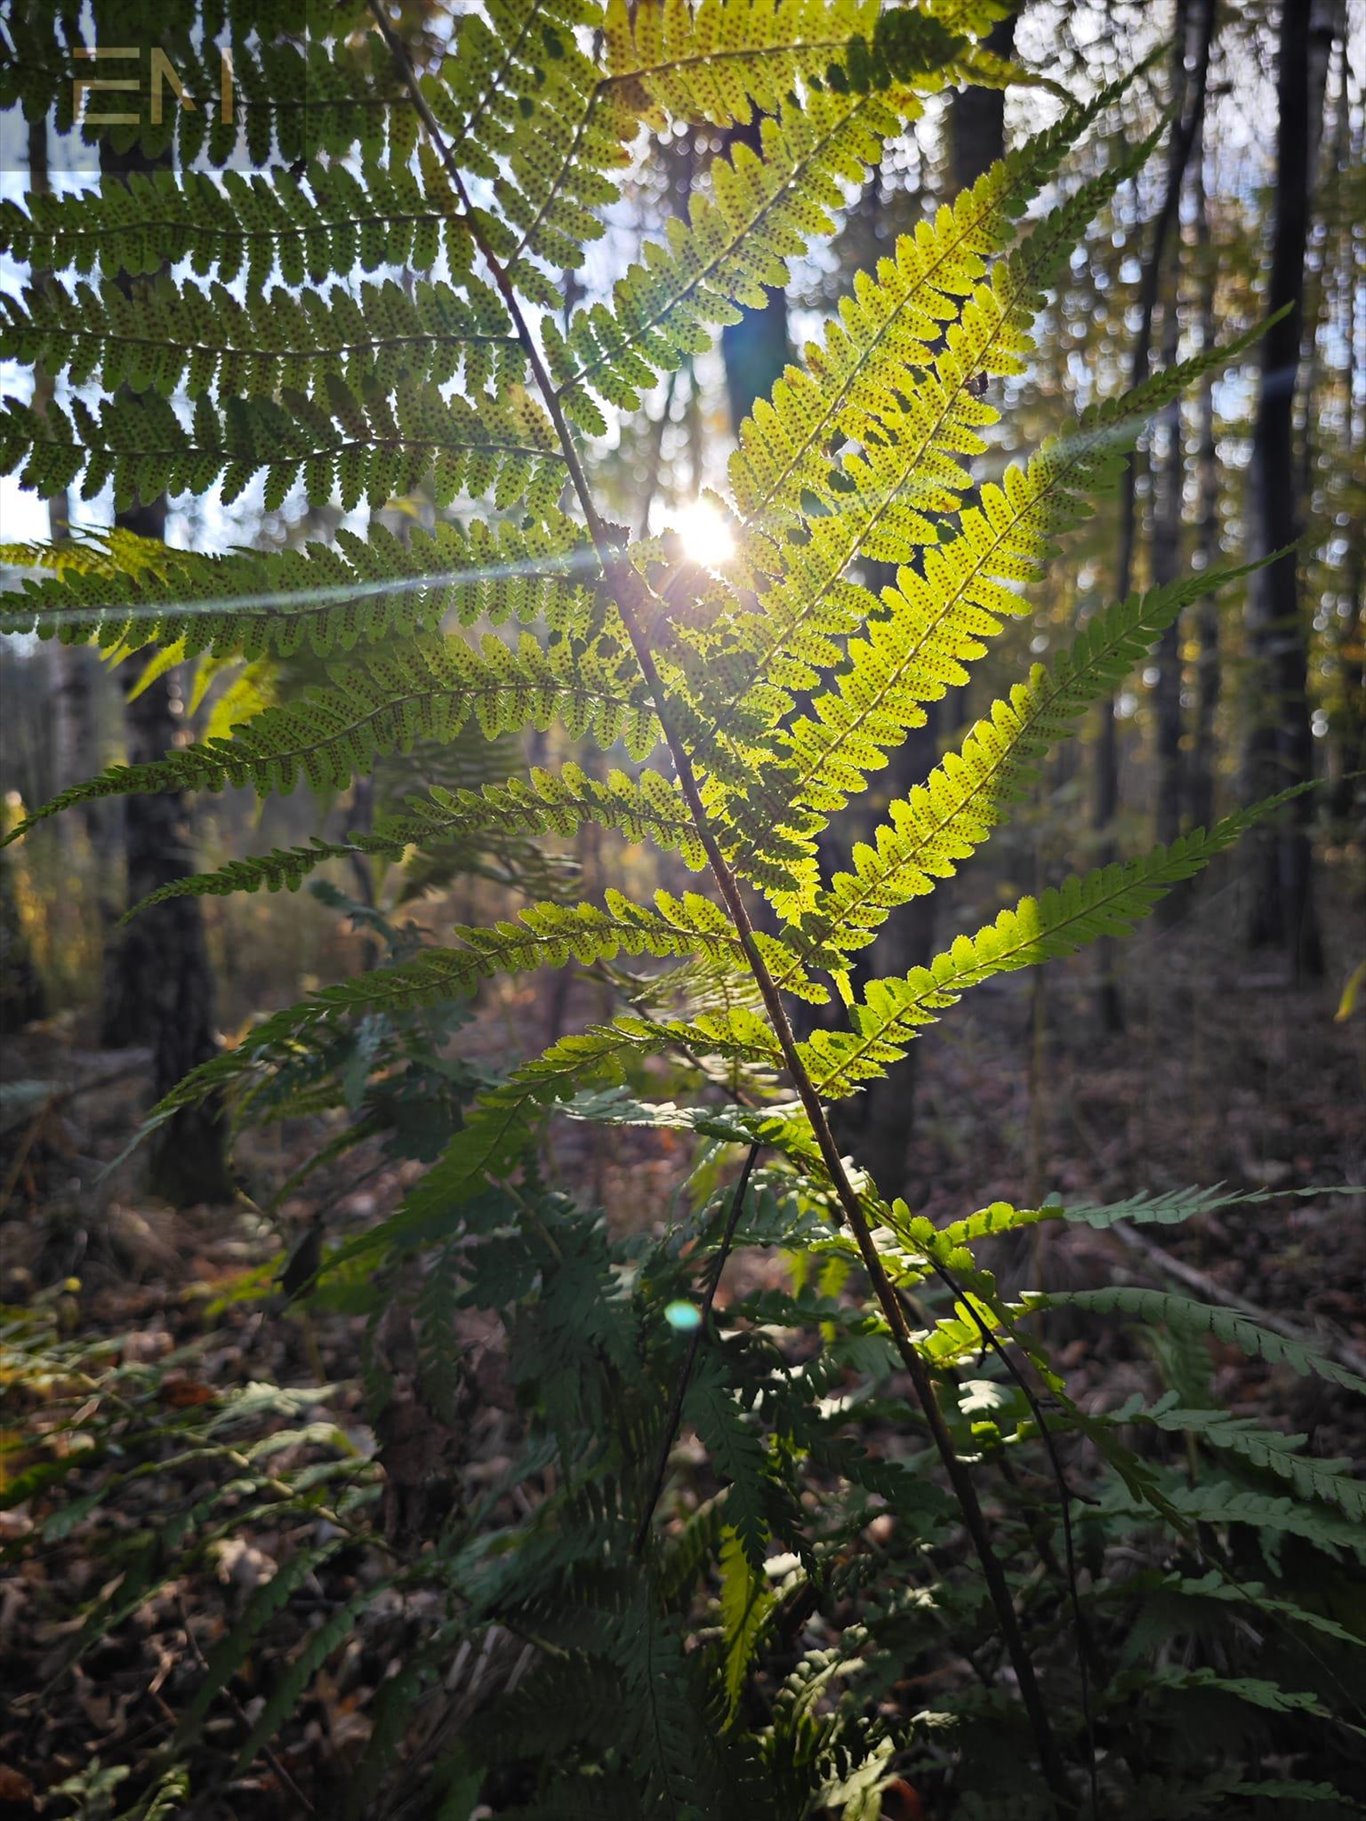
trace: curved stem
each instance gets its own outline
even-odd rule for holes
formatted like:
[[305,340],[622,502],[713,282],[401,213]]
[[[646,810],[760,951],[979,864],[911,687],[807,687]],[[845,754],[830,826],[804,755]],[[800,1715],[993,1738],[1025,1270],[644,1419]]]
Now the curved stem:
[[471,233],[512,321],[563,451],[571,482],[624,627],[648,687],[677,776],[713,874],[779,1042],[784,1059],[877,1300],[949,1478],[981,1569],[1027,1714],[1043,1773],[1060,1815],[1075,1814],[1074,1804],[1002,1566],[996,1556],[973,1480],[956,1451],[937,1399],[930,1371],[914,1343],[899,1299],[882,1265],[866,1215],[848,1175],[822,1101],[803,1062],[782,997],[758,947],[739,881],[721,851],[702,800],[689,751],[671,724],[667,695],[643,628],[652,604],[648,586],[628,561],[596,507],[573,437],[552,381],[512,283],[481,230],[456,161],[422,93],[407,48],[392,30],[380,0],[370,0],[370,7],[469,220]]

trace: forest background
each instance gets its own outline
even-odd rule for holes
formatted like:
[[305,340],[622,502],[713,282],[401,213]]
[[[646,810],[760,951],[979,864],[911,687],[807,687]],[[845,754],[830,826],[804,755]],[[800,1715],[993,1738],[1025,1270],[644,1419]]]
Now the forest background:
[[[1130,592],[1286,548],[1294,554],[1184,610],[1137,673],[1047,760],[1025,806],[976,861],[880,933],[868,971],[901,975],[1021,895],[1311,778],[1319,786],[1168,900],[1135,940],[993,983],[853,1103],[838,1134],[884,1189],[939,1224],[992,1201],[1106,1200],[1222,1181],[1287,1199],[1166,1232],[1049,1231],[1011,1263],[1015,1277],[1059,1290],[1131,1280],[1253,1309],[1358,1361],[1366,1349],[1366,1232],[1329,1190],[1365,1180],[1362,816],[1366,795],[1366,549],[1366,308],[1362,190],[1366,16],[1343,0],[1097,6],[1029,0],[988,42],[1079,101],[1142,65],[1125,105],[1130,139],[1170,118],[1158,155],[1117,191],[1048,298],[1026,373],[991,384],[1002,418],[984,472],[1029,455],[1070,409],[1081,409],[1291,307],[1256,346],[1143,427],[1135,455],[978,674],[929,714],[854,809],[869,830],[1031,660],[1047,662],[1100,607]],[[403,1059],[438,1106],[410,1101],[406,1144],[370,1117],[393,1058],[347,1033],[341,1104],[228,1138],[216,1112],[184,1115],[136,1150],[127,1143],[148,1104],[282,1003],[367,970],[447,928],[511,916],[528,891],[578,901],[624,880],[637,900],[694,883],[678,858],[586,826],[564,837],[506,838],[406,869],[358,852],[328,863],[302,891],[170,899],[123,925],[123,912],[180,874],[370,826],[423,787],[467,788],[521,765],[577,764],[595,780],[633,761],[553,728],[488,743],[472,736],[383,760],[347,791],[98,799],[42,825],[1,858],[5,1041],[0,1119],[0,1302],[156,1375],[160,1396],[211,1399],[243,1383],[331,1386],[329,1417],[362,1435],[354,1316],[283,1307],[319,1252],[390,1215],[432,1159],[422,1124],[447,1110],[443,1097],[613,1010],[619,983],[594,967],[488,981],[468,1022]],[[722,491],[738,428],[848,287],[848,279],[1061,111],[1055,92],[1027,82],[934,95],[820,250],[794,263],[791,283],[652,388],[632,422],[590,442],[592,481],[611,516],[641,539],[672,526],[697,563],[725,563],[724,529],[702,492]],[[307,660],[174,664],[18,634],[0,649],[7,824],[122,757],[135,762],[225,730],[244,709],[312,681]],[[158,1670],[189,1676],[235,1608],[287,1560],[285,1533],[262,1521],[107,1638],[55,1705],[19,1704],[0,1741],[16,1813],[67,1779],[72,1794],[40,1812],[115,1813],[127,1765],[146,1765],[147,1691]],[[258,480],[226,504],[219,491],[122,512],[121,525],[184,549],[288,548],[379,523],[401,541],[446,514],[419,490],[381,509],[267,499]],[[270,1814],[326,1801],[371,1737],[389,1637],[324,1672],[281,1757],[263,1745],[239,1781]],[[579,1123],[550,1140],[553,1177],[624,1234],[664,1223],[698,1162],[687,1137]],[[626,177],[603,244],[564,282],[565,318],[669,220],[749,129],[699,126],[648,141]],[[35,1688],[56,1670],[67,1614],[96,1596],[101,1571],[76,1539],[64,1555],[35,1550],[35,1510],[19,1499],[6,1517],[17,1591],[0,1619],[0,1651]],[[1319,1383],[1275,1375],[1226,1344],[1213,1357],[1224,1403],[1286,1420],[1324,1458],[1361,1452],[1360,1418]],[[99,175],[99,145],[24,117],[17,84],[0,88],[3,196],[71,192]],[[8,547],[115,523],[113,496],[39,498],[0,477],[0,534]],[[1063,1326],[1055,1338],[1095,1409],[1114,1408],[1153,1368],[1118,1330],[1086,1339]],[[453,1470],[476,1486],[508,1447],[498,1388]],[[70,385],[6,348],[0,391],[40,406]],[[404,7],[403,29],[438,49],[451,24],[442,8]],[[44,277],[5,253],[0,288],[11,298]],[[381,1429],[377,1451],[393,1489],[413,1467]],[[1110,149],[1102,136],[1074,150],[1074,177],[1093,175]],[[271,1685],[266,1650],[238,1694]],[[34,1467],[34,1434],[23,1434],[14,1471]]]

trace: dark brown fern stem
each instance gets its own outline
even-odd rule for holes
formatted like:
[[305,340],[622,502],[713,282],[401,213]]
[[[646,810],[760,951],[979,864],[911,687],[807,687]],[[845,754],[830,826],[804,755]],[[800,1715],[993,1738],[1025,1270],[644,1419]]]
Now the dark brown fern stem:
[[822,1101],[801,1058],[782,996],[759,950],[740,884],[720,849],[703,803],[687,746],[671,725],[667,694],[642,625],[651,608],[651,591],[616,543],[597,507],[554,385],[507,273],[480,230],[459,166],[420,87],[407,47],[394,31],[379,0],[370,0],[370,8],[465,213],[465,223],[509,314],[561,446],[568,473],[607,582],[651,697],[680,785],[713,874],[774,1029],[789,1072],[876,1297],[951,1484],[981,1568],[1031,1728],[1043,1774],[1059,1814],[1072,1816],[1076,1809],[1003,1569],[995,1552],[972,1477],[957,1453],[937,1399],[930,1371],[913,1342],[904,1311],[874,1243],[870,1225],[846,1171]]

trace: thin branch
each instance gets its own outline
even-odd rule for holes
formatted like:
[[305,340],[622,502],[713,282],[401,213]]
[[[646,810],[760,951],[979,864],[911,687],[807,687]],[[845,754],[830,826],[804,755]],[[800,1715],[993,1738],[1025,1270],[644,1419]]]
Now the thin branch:
[[632,1553],[638,1557],[643,1551],[663,1485],[668,1463],[681,1420],[683,1406],[703,1336],[710,1324],[712,1309],[723,1269],[731,1248],[745,1196],[760,1147],[756,1141],[749,1149],[736,1187],[719,1248],[709,1264],[709,1280],[703,1297],[698,1324],[694,1331],[676,1386],[661,1442],[649,1492],[632,1545]]

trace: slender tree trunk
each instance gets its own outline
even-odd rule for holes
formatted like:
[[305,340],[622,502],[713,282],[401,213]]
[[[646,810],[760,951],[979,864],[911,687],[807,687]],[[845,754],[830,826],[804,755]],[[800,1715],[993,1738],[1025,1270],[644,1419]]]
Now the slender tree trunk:
[[[23,923],[13,881],[11,851],[0,852],[0,1035],[11,1035],[31,1021],[44,1017],[48,1008],[45,985],[36,965]],[[0,803],[0,827],[4,820],[4,806]]]
[[[1004,155],[1004,92],[998,89],[970,86],[953,94],[949,115],[950,173],[954,195],[971,187],[981,175]],[[1013,17],[1001,21],[993,27],[985,42],[987,48],[996,55],[1009,58],[1014,52],[1015,21]]]
[[[1163,197],[1139,286],[1139,331],[1134,344],[1129,380],[1131,388],[1148,377],[1155,308],[1160,289],[1166,245],[1178,222],[1182,182],[1203,116],[1214,30],[1215,0],[1178,0],[1173,89],[1181,113],[1171,138]],[[1107,700],[1101,703],[1092,800],[1092,826],[1100,838],[1098,859],[1102,865],[1114,857],[1112,829],[1119,805],[1119,741],[1114,702]],[[1136,463],[1133,457],[1126,463],[1120,501],[1120,537],[1116,576],[1116,598],[1123,599],[1132,588],[1137,525]],[[1102,1029],[1114,1034],[1124,1030],[1124,1012],[1117,979],[1117,957],[1113,939],[1106,937],[1097,942],[1097,1012]]]
[[[1162,635],[1155,652],[1156,679],[1153,690],[1157,783],[1155,810],[1155,837],[1160,844],[1170,844],[1180,833],[1182,797],[1182,623],[1179,617]],[[1151,464],[1153,498],[1150,573],[1154,587],[1175,582],[1181,570],[1181,528],[1184,474],[1184,441],[1180,401],[1175,401],[1162,413]],[[1174,364],[1178,354],[1179,322],[1175,286],[1165,316],[1161,356],[1163,367]],[[1158,906],[1159,920],[1171,922],[1182,901],[1173,893]]]
[[[1350,536],[1330,646],[1338,670],[1336,710],[1330,718],[1330,812],[1335,822],[1346,823],[1354,808],[1366,809],[1366,543],[1359,534]],[[1366,287],[1360,283],[1356,238],[1358,222],[1349,197],[1339,226],[1338,275],[1334,329],[1347,353],[1341,374],[1342,418],[1341,467],[1359,489],[1363,480],[1362,453],[1366,446],[1358,384],[1362,369],[1362,349],[1366,336]],[[1344,38],[1340,48],[1333,164],[1334,187],[1344,186],[1359,177],[1362,166],[1362,133],[1360,111],[1353,108],[1348,48]]]
[[[113,1046],[148,1044],[153,1052],[153,1091],[159,1100],[192,1068],[215,1055],[214,988],[199,898],[175,898],[142,912],[123,928],[106,981],[102,1041]],[[232,1185],[227,1167],[221,1107],[214,1101],[182,1110],[157,1133],[152,1145],[148,1187],[177,1206],[231,1198]],[[131,907],[165,884],[194,870],[187,799],[180,791],[126,797],[124,815],[127,902]],[[167,672],[139,690],[146,662],[124,664],[126,739],[130,764],[159,759],[183,738],[182,704],[174,672]],[[143,537],[165,538],[166,502],[161,499],[116,513],[116,524]],[[120,176],[147,166],[139,149],[122,156],[102,147],[102,171]]]
[[[48,743],[51,762],[50,796],[84,780],[100,770],[103,757],[97,726],[97,697],[107,682],[100,659],[88,646],[54,640],[46,649],[49,672],[48,699],[50,712]],[[50,838],[62,862],[65,885],[51,908],[53,952],[73,952],[79,942],[80,899],[86,895],[73,889],[77,881],[77,829],[83,829],[89,849],[85,860],[94,881],[102,951],[108,947],[120,907],[110,899],[107,887],[118,843],[110,804],[93,799],[71,814],[54,818]],[[47,117],[29,123],[29,191],[36,196],[51,193]],[[59,543],[70,536],[70,499],[64,488],[46,500],[50,540]],[[34,367],[33,407],[42,415],[55,392],[52,376],[41,362]],[[52,273],[38,268],[32,274],[33,288],[40,293],[51,281]]]
[[[110,975],[103,1040],[114,1048],[144,1043],[153,1050],[153,1093],[160,1099],[193,1067],[211,1057],[217,1049],[213,1010],[214,986],[199,899],[188,897],[167,901],[139,914],[121,931]],[[179,1206],[231,1198],[232,1186],[226,1163],[221,1110],[212,1104],[184,1109],[155,1136],[149,1172],[149,1190]],[[194,868],[187,799],[179,791],[128,797],[124,822],[127,900],[130,906]],[[182,706],[174,672],[164,674],[138,693],[144,664],[126,663],[125,729],[130,764],[156,761],[183,739]],[[117,514],[117,524],[142,536],[159,537],[165,530],[166,506],[161,501]]]
[[[1307,694],[1308,655],[1295,544],[1302,521],[1294,432],[1294,407],[1302,337],[1313,115],[1322,109],[1323,93],[1311,94],[1311,62],[1326,72],[1326,58],[1311,58],[1311,0],[1283,0],[1279,35],[1275,218],[1267,305],[1270,312],[1290,307],[1264,338],[1252,468],[1254,547],[1258,553],[1285,552],[1251,579],[1247,617],[1252,696],[1250,730],[1244,755],[1247,792],[1258,799],[1313,777],[1313,754]],[[1300,797],[1287,807],[1277,825],[1258,832],[1254,847],[1254,881],[1246,934],[1250,946],[1284,949],[1296,978],[1320,977],[1324,964],[1314,899],[1307,798]]]
[[[1192,827],[1209,827],[1215,814],[1215,723],[1222,683],[1219,610],[1215,596],[1205,596],[1196,607],[1197,646],[1194,715],[1187,783],[1189,818]],[[1214,380],[1212,372],[1202,380],[1199,399],[1197,559],[1202,574],[1212,571],[1219,553],[1219,482],[1214,403]],[[1212,248],[1202,154],[1197,154],[1195,168],[1196,224],[1201,347],[1209,350],[1217,338],[1215,314],[1216,266]]]

